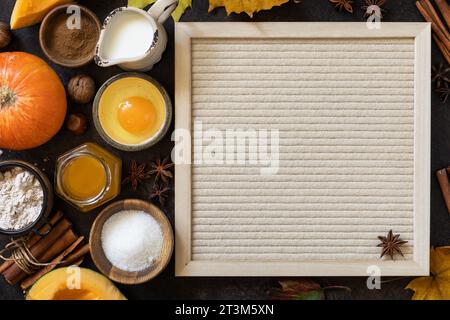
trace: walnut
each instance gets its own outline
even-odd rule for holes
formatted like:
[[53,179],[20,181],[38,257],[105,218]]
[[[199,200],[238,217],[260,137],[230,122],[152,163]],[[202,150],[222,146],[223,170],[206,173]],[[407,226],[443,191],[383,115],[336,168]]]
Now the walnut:
[[0,49],[4,48],[9,45],[12,39],[12,35],[9,27],[10,26],[3,22],[0,22]]
[[78,103],[82,104],[86,104],[92,101],[95,94],[96,89],[94,80],[90,77],[86,75],[77,75],[70,80],[68,86],[68,93],[72,100]]

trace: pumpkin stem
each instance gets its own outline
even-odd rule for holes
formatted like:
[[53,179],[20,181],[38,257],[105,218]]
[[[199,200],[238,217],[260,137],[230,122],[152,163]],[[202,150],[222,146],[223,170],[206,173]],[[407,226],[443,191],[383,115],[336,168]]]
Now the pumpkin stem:
[[16,101],[16,97],[17,98],[14,92],[9,88],[5,86],[1,87],[0,88],[0,109],[1,109],[14,105]]

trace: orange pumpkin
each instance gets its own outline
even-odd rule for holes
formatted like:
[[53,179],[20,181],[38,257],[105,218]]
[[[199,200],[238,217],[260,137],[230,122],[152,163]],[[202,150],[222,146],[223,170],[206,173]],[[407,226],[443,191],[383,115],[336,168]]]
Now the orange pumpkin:
[[37,147],[49,141],[60,129],[63,125],[67,109],[67,105],[65,89],[58,76],[45,61],[31,54],[19,52],[0,53],[0,148],[15,150],[24,150]]

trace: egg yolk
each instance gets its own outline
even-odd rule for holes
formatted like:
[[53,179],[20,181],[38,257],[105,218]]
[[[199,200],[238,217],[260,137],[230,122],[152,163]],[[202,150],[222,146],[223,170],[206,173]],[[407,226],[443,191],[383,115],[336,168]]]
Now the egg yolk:
[[156,118],[156,113],[155,108],[152,102],[144,98],[140,97],[130,97],[125,100],[119,105],[118,114],[118,120],[123,129],[131,133],[136,134],[141,133],[149,129],[154,125]]

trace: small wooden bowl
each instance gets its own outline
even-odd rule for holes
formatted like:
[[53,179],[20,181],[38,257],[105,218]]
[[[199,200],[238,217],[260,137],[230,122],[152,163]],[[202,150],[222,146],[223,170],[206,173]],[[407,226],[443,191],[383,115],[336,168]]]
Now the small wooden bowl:
[[[174,244],[174,237],[171,225],[164,213],[157,207],[145,201],[133,199],[116,202],[110,205],[101,212],[95,220],[90,232],[90,250],[93,261],[99,270],[110,279],[116,282],[129,285],[141,284],[150,281],[161,273],[167,266],[170,261],[173,252]],[[106,256],[103,250],[101,237],[104,224],[110,217],[119,212],[125,210],[133,210],[144,211],[153,217],[159,224],[163,233],[163,246],[160,255],[153,265],[147,269],[137,272],[130,272],[119,269],[113,266]]]
[[[59,56],[55,53],[51,51],[48,45],[48,34],[53,22],[55,18],[62,14],[67,14],[67,9],[72,5],[62,5],[55,8],[46,15],[40,27],[39,34],[39,39],[40,45],[46,57],[54,63],[64,67],[71,68],[78,68],[86,65],[92,62],[94,58],[95,54],[95,46],[90,54],[76,60],[69,60],[63,57]],[[97,42],[100,36],[101,28],[101,23],[97,16],[89,9],[83,6],[77,5],[80,9],[81,15],[84,17],[93,21],[96,26],[97,32],[97,38],[95,42]]]

